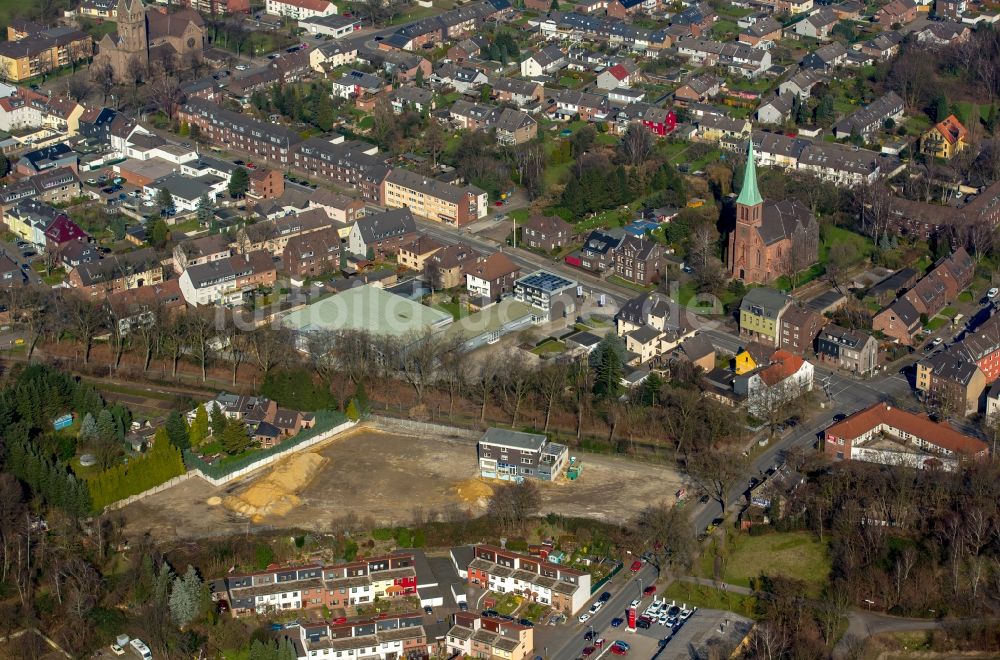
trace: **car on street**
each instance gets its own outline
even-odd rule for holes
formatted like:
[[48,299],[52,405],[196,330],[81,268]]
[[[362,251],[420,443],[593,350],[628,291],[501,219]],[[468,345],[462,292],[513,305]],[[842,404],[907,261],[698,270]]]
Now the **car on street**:
[[582,623],[586,622],[590,619],[591,615],[589,612],[585,612],[578,617],[578,621]]
[[634,599],[630,604],[630,608],[639,607],[637,606],[641,603],[641,599]]
[[653,595],[656,591],[656,587],[654,585],[650,585],[645,588],[643,592],[645,596]]
[[617,628],[621,626],[624,622],[624,619],[620,617],[615,617],[611,622],[611,627],[613,628]]
[[833,422],[838,422],[842,421],[846,419],[847,415],[843,413],[837,413],[833,418]]
[[606,591],[601,594],[599,598],[599,602],[604,603],[611,599],[611,593]]
[[467,602],[463,601],[459,602],[459,607],[460,611],[464,611],[462,612],[468,611],[468,606]]
[[1000,288],[995,287],[991,287],[988,291],[986,296],[990,299],[991,299],[995,298],[999,293],[1000,295]]
[[597,648],[601,648],[605,645],[606,641],[604,638],[599,638],[594,642],[594,646]]
[[935,348],[939,346],[943,343],[943,339],[940,337],[935,337],[931,343],[931,346],[935,347]]
[[592,628],[585,633],[584,638],[586,641],[590,641],[594,639],[596,636],[596,634]]
[[249,68],[247,64],[244,64],[240,63],[235,66],[236,70],[243,71],[247,70]]
[[603,603],[601,602],[596,602],[589,608],[589,613],[593,615],[597,613],[603,605]]
[[582,651],[582,653],[583,657],[587,657],[591,655],[595,652],[595,647],[593,646],[586,646]]
[[641,568],[643,563],[639,560],[635,560],[631,565],[630,569],[632,573],[638,572]]

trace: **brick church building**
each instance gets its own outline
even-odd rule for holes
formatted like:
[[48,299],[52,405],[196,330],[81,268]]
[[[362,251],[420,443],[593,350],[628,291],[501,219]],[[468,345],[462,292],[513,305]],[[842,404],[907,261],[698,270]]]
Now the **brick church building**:
[[728,244],[727,265],[730,276],[746,283],[769,283],[781,276],[806,269],[818,260],[819,226],[812,212],[798,200],[790,199],[778,202],[764,201],[758,189],[753,145],[750,139],[742,189],[736,203],[736,227],[730,234]]

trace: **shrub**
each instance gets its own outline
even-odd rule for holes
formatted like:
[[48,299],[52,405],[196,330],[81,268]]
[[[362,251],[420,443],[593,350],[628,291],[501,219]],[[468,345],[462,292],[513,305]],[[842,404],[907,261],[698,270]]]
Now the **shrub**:
[[259,570],[263,570],[274,561],[274,552],[270,545],[264,543],[260,543],[255,548],[255,567]]
[[378,528],[372,531],[372,535],[373,539],[380,541],[387,541],[393,538],[395,533],[394,528]]
[[401,527],[396,529],[396,541],[398,546],[403,547],[412,547],[413,537],[411,531],[405,527]]

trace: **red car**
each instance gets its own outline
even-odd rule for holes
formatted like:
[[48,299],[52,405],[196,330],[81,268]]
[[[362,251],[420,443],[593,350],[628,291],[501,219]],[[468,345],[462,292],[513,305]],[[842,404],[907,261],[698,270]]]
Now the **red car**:
[[606,642],[607,641],[603,638],[599,638],[594,642],[594,646],[599,649],[603,647]]
[[622,647],[617,645],[612,645],[610,650],[613,654],[621,656],[626,656],[628,653],[628,649]]
[[633,572],[638,572],[641,568],[643,563],[639,560],[637,560],[632,563],[630,570]]
[[595,647],[591,646],[587,646],[589,647],[585,647],[582,651],[582,656],[587,657],[591,655],[595,652]]
[[656,587],[652,585],[650,585],[644,589],[643,593],[646,597],[647,596],[654,594],[656,591]]

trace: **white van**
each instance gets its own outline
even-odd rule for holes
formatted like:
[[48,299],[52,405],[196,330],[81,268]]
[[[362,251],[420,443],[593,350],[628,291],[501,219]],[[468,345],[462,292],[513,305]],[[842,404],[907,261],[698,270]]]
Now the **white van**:
[[129,644],[135,652],[144,660],[152,660],[152,655],[150,649],[144,642],[139,639],[132,639]]

